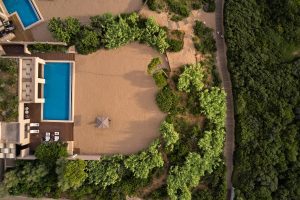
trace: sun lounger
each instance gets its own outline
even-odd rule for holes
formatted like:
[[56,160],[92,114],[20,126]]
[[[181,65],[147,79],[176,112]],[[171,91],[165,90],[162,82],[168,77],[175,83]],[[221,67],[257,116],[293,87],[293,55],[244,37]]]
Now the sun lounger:
[[58,141],[59,139],[59,132],[54,132],[54,141]]
[[32,134],[37,133],[39,133],[39,130],[30,130],[31,135]]
[[[30,127],[39,127],[39,123],[30,123]],[[26,113],[26,112],[25,110],[25,114],[27,114],[30,112]]]
[[0,158],[4,158],[4,153],[0,153]]
[[50,136],[50,132],[46,132],[45,136],[45,140],[46,142],[50,141],[51,137]]

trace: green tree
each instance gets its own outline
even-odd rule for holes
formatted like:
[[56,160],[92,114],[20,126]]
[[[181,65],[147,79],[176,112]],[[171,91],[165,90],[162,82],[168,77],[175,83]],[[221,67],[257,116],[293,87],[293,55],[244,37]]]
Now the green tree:
[[198,92],[203,89],[204,85],[203,80],[204,76],[204,72],[203,67],[200,63],[197,63],[197,64],[185,66],[183,73],[180,75],[177,86],[180,92],[181,91],[188,92],[188,94],[192,90],[198,91]]
[[82,160],[76,159],[78,160],[69,160],[61,159],[57,161],[57,165],[56,172],[58,176],[58,186],[62,191],[66,191],[70,189],[76,189],[80,187],[83,183],[87,177],[87,173],[85,172],[86,162]]
[[158,68],[158,66],[162,64],[162,63],[159,57],[156,57],[155,59],[154,57],[148,65],[147,71],[149,75],[152,75]]
[[122,163],[123,159],[123,156],[118,155],[110,157],[106,156],[101,158],[100,161],[89,161],[87,166],[88,180],[90,184],[99,185],[103,188],[105,188],[118,182],[121,181],[123,171],[124,171]]
[[77,39],[75,44],[77,52],[81,54],[88,54],[97,51],[100,45],[100,44],[97,33],[94,31],[87,28],[83,28],[83,29],[79,34],[78,38],[80,38],[81,39]]
[[35,156],[40,160],[46,165],[51,167],[55,166],[56,162],[59,158],[67,157],[68,153],[67,152],[66,144],[63,144],[59,142],[52,142],[50,143],[43,143],[38,146],[35,152]]
[[149,175],[149,174],[154,168],[158,168],[163,166],[164,162],[162,156],[162,155],[159,150],[160,146],[160,143],[158,139],[152,143],[148,149],[141,152],[137,154],[130,155],[129,157],[124,160],[125,167],[129,169],[133,173],[136,178],[141,178],[146,179]]
[[168,87],[165,87],[159,91],[156,96],[156,102],[161,111],[166,113],[175,110],[177,105],[179,101],[179,96],[173,91]]
[[167,181],[167,188],[168,194],[171,200],[175,200],[179,199],[190,200],[191,198],[191,193],[190,189],[193,187],[197,186],[200,180],[200,177],[204,175],[204,170],[201,165],[202,165],[203,161],[201,159],[200,155],[196,153],[189,153],[183,166],[174,166],[170,169]]
[[168,151],[172,151],[175,143],[179,140],[179,133],[177,132],[176,131],[173,124],[168,123],[168,122],[165,121],[161,123],[160,128],[160,133],[161,133],[164,140],[165,147],[167,150]]
[[78,19],[70,17],[69,17],[64,20],[63,20],[59,18],[53,18],[49,21],[48,26],[49,31],[51,32],[54,37],[55,38],[60,41],[65,42],[68,44],[73,44],[75,41],[77,35],[80,31],[80,23]]
[[201,105],[202,112],[206,115],[208,119],[212,120],[215,124],[219,124],[222,128],[224,126],[226,109],[226,95],[225,91],[217,87],[213,87],[210,89],[205,89],[203,92],[199,93],[200,107]]

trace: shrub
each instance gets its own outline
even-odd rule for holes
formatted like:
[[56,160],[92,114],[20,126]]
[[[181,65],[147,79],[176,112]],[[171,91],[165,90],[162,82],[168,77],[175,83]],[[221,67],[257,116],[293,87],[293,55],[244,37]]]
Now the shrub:
[[160,70],[159,71],[154,73],[153,76],[155,82],[158,87],[161,88],[165,87],[168,83],[167,82],[167,78],[165,73],[162,69]]
[[149,18],[145,21],[144,26],[146,26],[142,29],[141,38],[141,42],[143,42],[148,44],[151,46],[156,48],[160,53],[164,53],[169,46],[166,40],[167,40],[167,35],[166,31],[157,24],[153,19]]
[[216,7],[215,2],[215,0],[205,0],[204,2],[206,3],[204,7],[203,8],[204,11],[207,12],[214,12]]
[[164,163],[162,156],[163,155],[159,152],[160,144],[159,140],[157,139],[152,143],[148,149],[141,152],[140,153],[131,155],[124,161],[125,167],[132,171],[135,177],[138,178],[146,179],[153,168],[162,167]]
[[118,156],[106,157],[107,156],[103,157],[98,161],[90,161],[89,160],[87,169],[88,175],[88,182],[91,184],[95,185],[99,185],[104,189],[108,186],[112,185],[120,181],[122,177],[123,170],[123,166],[121,162],[123,161],[123,157],[122,156]]
[[190,10],[189,9],[185,2],[180,0],[167,0],[168,5],[171,11],[183,17],[188,17],[189,15]]
[[68,44],[73,44],[75,41],[77,35],[80,31],[80,25],[81,27],[79,20],[75,18],[70,17],[63,20],[62,20],[59,18],[52,18],[49,23],[48,26],[49,31],[51,32],[54,37],[60,41],[65,42]]
[[32,44],[28,45],[28,50],[32,53],[38,53],[43,52],[41,53],[50,52],[63,52],[63,53],[67,51],[68,47],[63,45],[56,45],[44,43],[39,43],[35,44]]
[[97,51],[100,45],[97,33],[94,31],[87,28],[83,28],[83,29],[79,34],[78,38],[76,41],[75,46],[78,53],[83,54],[88,54]]
[[59,142],[49,142],[47,143],[43,143],[38,146],[35,152],[35,156],[45,164],[45,165],[50,166],[54,166],[56,162],[59,158],[67,157],[68,153],[67,152],[66,144],[63,144]]
[[167,41],[169,45],[168,51],[173,52],[178,52],[182,50],[183,49],[183,45],[184,45],[183,41],[174,39],[168,39]]
[[162,64],[160,58],[156,57],[155,59],[154,57],[148,65],[147,71],[149,75],[150,74],[151,75],[152,74],[157,70],[158,66],[158,65]]
[[198,91],[198,92],[203,89],[204,85],[203,79],[204,77],[204,71],[203,66],[199,63],[197,63],[197,64],[185,66],[183,73],[180,75],[177,86],[178,90],[181,91],[189,93],[192,91]]
[[158,0],[147,0],[147,4],[150,10],[154,11],[158,11],[162,9],[163,7],[160,1]]
[[82,160],[76,159],[78,160],[70,160],[60,159],[62,160],[58,160],[56,172],[58,176],[58,187],[63,191],[65,191],[69,189],[76,189],[80,187],[83,183],[87,176],[87,173],[85,172],[86,162]]
[[162,112],[166,112],[166,113],[171,111],[175,109],[179,101],[179,96],[168,87],[166,87],[159,91],[159,92],[156,97],[156,102],[158,106]]
[[177,132],[176,131],[173,124],[168,123],[168,122],[165,121],[161,123],[160,128],[160,133],[161,133],[164,140],[164,145],[166,150],[169,151],[169,152],[173,150],[174,145],[179,139],[179,133]]
[[215,40],[212,33],[212,29],[207,27],[200,21],[196,21],[195,25],[194,26],[194,34],[198,37],[193,38],[195,48],[202,53],[206,54],[207,53],[212,53],[216,51],[216,45]]

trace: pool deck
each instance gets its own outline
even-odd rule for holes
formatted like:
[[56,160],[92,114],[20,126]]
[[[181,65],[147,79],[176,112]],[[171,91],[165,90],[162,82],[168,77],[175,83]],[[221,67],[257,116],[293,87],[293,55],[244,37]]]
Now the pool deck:
[[65,123],[59,122],[41,122],[41,104],[37,104],[31,103],[33,104],[28,104],[28,105],[30,112],[30,119],[31,123],[33,123],[37,122],[40,124],[39,129],[40,132],[37,134],[31,134],[30,137],[30,144],[29,146],[31,151],[34,151],[38,145],[42,143],[46,132],[50,132],[52,134],[56,131],[60,132],[60,141],[66,142],[69,141],[73,141],[73,131],[74,123],[69,123],[63,122]]

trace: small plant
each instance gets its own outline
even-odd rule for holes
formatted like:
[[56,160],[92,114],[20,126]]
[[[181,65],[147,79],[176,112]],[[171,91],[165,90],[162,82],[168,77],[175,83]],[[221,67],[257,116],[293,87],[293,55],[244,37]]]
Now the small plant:
[[151,75],[158,69],[158,65],[161,65],[162,63],[160,59],[161,58],[156,57],[155,59],[154,57],[148,65],[147,71],[149,75]]
[[159,92],[156,97],[156,102],[161,111],[166,113],[176,109],[176,107],[179,102],[179,96],[173,91],[168,87],[166,87],[159,91]]
[[167,79],[166,73],[165,73],[162,69],[158,71],[153,74],[153,77],[156,84],[159,88],[163,88],[164,87],[168,84]]
[[67,52],[68,47],[63,45],[56,45],[44,43],[36,43],[38,44],[34,44],[28,45],[28,50],[32,53],[38,53],[55,52]]

